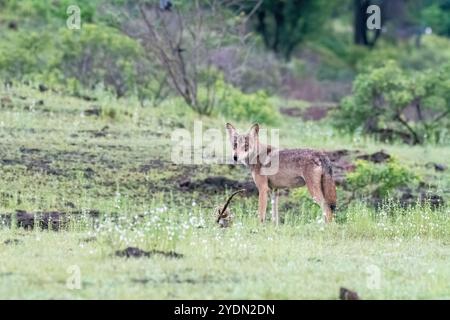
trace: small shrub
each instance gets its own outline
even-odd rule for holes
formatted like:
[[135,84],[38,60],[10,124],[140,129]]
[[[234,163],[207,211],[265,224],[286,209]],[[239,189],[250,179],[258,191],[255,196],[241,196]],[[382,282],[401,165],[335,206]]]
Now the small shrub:
[[450,39],[434,35],[426,35],[421,37],[419,46],[416,38],[410,40],[406,42],[394,45],[387,42],[383,42],[383,46],[381,46],[375,50],[371,50],[362,54],[359,59],[355,59],[358,72],[366,72],[371,69],[383,67],[385,61],[392,60],[397,61],[401,68],[416,70],[424,70],[435,67],[439,65],[444,64],[450,60]]
[[253,122],[258,122],[272,125],[278,122],[279,116],[276,109],[265,92],[260,90],[254,93],[244,93],[240,90],[222,81],[218,81],[216,84],[217,104],[217,111],[221,114],[228,118],[238,120],[243,120]]
[[166,77],[165,72],[152,64],[145,56],[144,51],[138,42],[124,35],[116,29],[104,26],[85,23],[81,30],[70,30],[63,28],[56,30],[52,27],[45,27],[36,31],[21,30],[12,32],[8,31],[4,33],[0,39],[0,77],[9,80],[18,80],[42,83],[53,88],[78,95],[81,91],[101,87],[113,92],[118,97],[136,94],[141,101],[149,100],[156,105],[168,95]]
[[16,32],[5,32],[0,39],[0,76],[6,79],[21,79],[32,80],[37,75],[49,72],[60,60],[60,55],[57,50],[53,47],[52,37],[50,33],[43,33],[24,31]]
[[[421,71],[408,71],[401,68],[396,62],[391,60],[387,62],[381,67],[369,68],[358,76],[353,83],[353,94],[343,99],[335,115],[335,125],[353,132],[361,127],[365,133],[380,135],[389,132],[392,137],[400,138],[405,142],[416,144],[428,141],[442,141],[439,132],[450,125],[447,115],[450,111],[450,83],[448,76],[450,69],[450,64],[443,65],[436,69]],[[415,110],[416,115],[413,119],[405,113],[409,109]]]
[[317,209],[318,207],[316,203],[314,201],[309,193],[308,189],[305,187],[301,188],[293,189],[292,194],[292,198],[296,201],[305,209]]
[[348,187],[353,191],[354,195],[360,198],[364,198],[368,196],[374,196],[382,198],[386,198],[390,194],[400,187],[415,183],[419,179],[416,175],[405,167],[399,164],[395,158],[393,158],[385,164],[377,164],[363,160],[357,160],[355,170],[346,175]]
[[35,1],[13,0],[8,0],[4,5],[4,10],[8,12],[12,12],[22,17],[27,17],[36,21],[47,23],[65,21],[67,18],[67,8],[71,5],[76,5],[82,9],[80,12],[82,22],[93,22],[97,7],[101,1],[99,0],[69,0],[47,1]]
[[117,96],[120,97],[131,91],[136,84],[136,70],[135,61],[140,59],[143,54],[142,49],[137,42],[125,36],[116,30],[112,28],[89,24],[85,24],[80,31],[75,33],[71,30],[61,30],[58,43],[57,45],[62,53],[61,62],[58,67],[64,74],[66,78],[74,78],[87,87],[93,87],[100,83],[104,84],[106,88],[113,89]]

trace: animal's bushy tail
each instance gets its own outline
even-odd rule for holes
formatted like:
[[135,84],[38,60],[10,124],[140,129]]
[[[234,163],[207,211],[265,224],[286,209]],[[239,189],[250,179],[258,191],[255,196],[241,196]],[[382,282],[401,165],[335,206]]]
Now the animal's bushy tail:
[[324,155],[321,159],[323,171],[322,173],[321,186],[324,197],[327,204],[330,208],[333,213],[336,209],[336,202],[337,200],[335,183],[333,177],[333,172],[331,163],[328,157]]

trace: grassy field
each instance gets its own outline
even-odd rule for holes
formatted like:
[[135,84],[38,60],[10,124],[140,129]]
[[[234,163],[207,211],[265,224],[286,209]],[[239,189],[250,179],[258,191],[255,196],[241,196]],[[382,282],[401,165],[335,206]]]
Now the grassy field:
[[[0,90],[0,214],[5,225],[0,230],[0,298],[54,299],[63,298],[177,299],[250,298],[273,299],[337,299],[340,286],[356,290],[362,299],[413,299],[450,298],[450,209],[447,205],[433,211],[426,205],[405,209],[392,204],[377,212],[365,205],[357,202],[338,212],[337,222],[325,226],[321,221],[319,207],[289,206],[287,197],[281,200],[285,205],[281,212],[284,223],[277,227],[258,224],[256,216],[257,197],[242,197],[232,205],[237,217],[232,228],[220,229],[214,223],[212,213],[215,206],[223,202],[227,193],[207,192],[202,188],[182,189],[179,184],[187,179],[198,181],[211,176],[223,176],[241,181],[252,179],[245,168],[228,165],[177,165],[171,162],[171,134],[176,127],[192,131],[194,120],[201,120],[204,128],[223,128],[226,119],[199,117],[173,99],[156,108],[141,108],[136,101],[112,99],[101,93],[94,94],[96,101],[66,96],[49,91],[43,92],[25,87]],[[449,202],[450,170],[439,173],[424,165],[429,162],[450,163],[450,148],[446,146],[412,146],[383,144],[363,137],[342,135],[324,123],[306,123],[286,116],[279,124],[281,146],[313,147],[334,150],[342,148],[372,152],[384,149],[435,185],[439,193]],[[61,231],[41,230],[37,224],[31,231],[17,226],[16,210],[29,213],[50,212],[63,213],[68,220],[66,228]],[[150,255],[138,258],[125,258],[116,253],[128,247],[138,247]],[[70,286],[74,274],[79,276],[80,288]],[[239,123],[240,128],[248,127],[249,123]]]

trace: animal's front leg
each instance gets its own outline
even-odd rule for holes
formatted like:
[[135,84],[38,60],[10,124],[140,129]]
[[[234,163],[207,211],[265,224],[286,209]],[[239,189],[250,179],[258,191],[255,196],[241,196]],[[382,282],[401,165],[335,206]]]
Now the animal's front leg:
[[273,223],[277,226],[279,223],[278,206],[278,202],[279,194],[278,190],[274,189],[272,192],[272,219]]
[[263,223],[266,218],[267,201],[267,197],[269,190],[269,181],[268,181],[266,176],[261,175],[256,171],[252,171],[253,181],[255,181],[256,188],[257,188],[259,193],[258,204],[258,208],[259,220]]
[[266,211],[267,207],[268,189],[264,188],[261,188],[259,191],[259,196],[258,211],[261,224],[262,223],[265,221]]
[[252,175],[256,186],[259,192],[258,210],[259,216],[259,217],[262,224],[265,220],[266,211],[267,207],[267,201],[269,188],[268,181],[267,177],[259,174],[259,172],[252,172]]

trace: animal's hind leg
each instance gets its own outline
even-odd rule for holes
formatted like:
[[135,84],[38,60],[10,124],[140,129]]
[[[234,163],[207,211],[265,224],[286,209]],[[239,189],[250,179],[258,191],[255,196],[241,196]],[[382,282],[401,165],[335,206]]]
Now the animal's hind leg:
[[331,222],[332,214],[331,210],[326,202],[322,189],[321,181],[322,177],[322,171],[319,166],[310,171],[304,177],[307,189],[315,202],[320,205],[326,223]]

